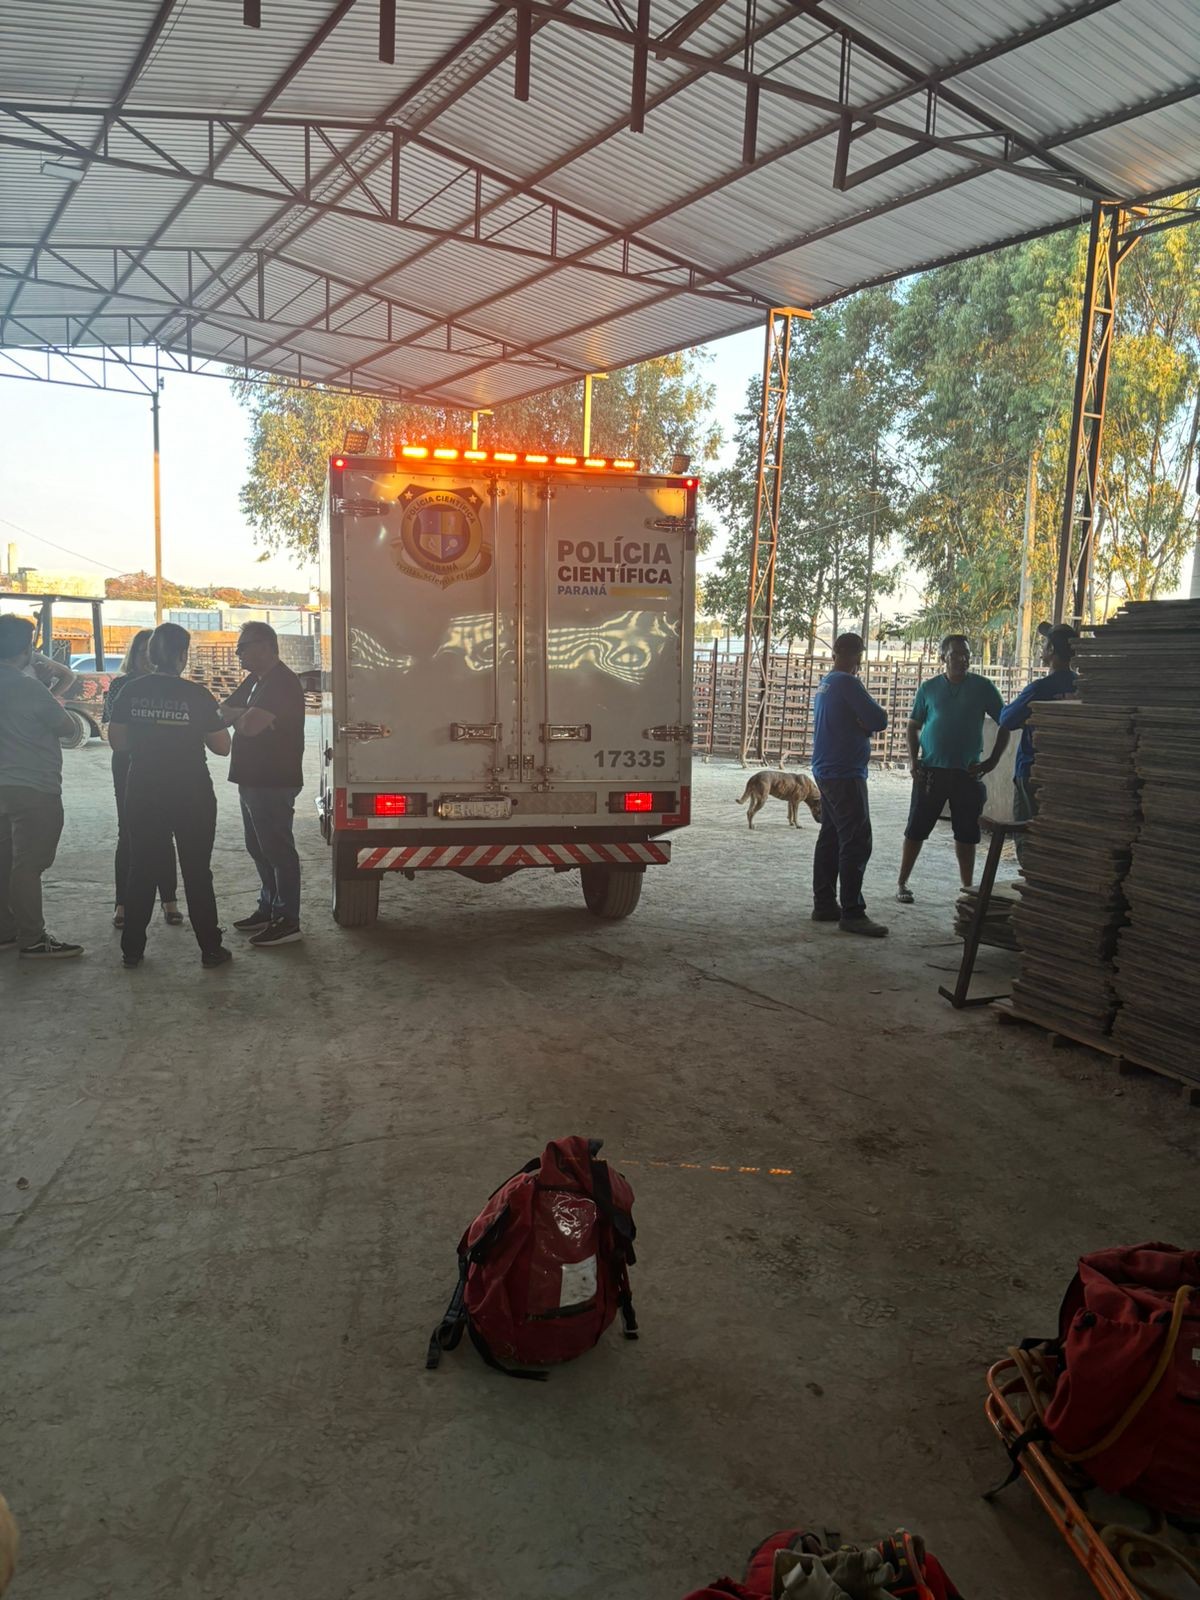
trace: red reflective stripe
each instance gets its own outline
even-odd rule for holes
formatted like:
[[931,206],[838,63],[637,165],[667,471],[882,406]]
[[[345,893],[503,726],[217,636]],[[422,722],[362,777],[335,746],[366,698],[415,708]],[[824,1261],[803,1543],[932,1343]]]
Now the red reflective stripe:
[[585,852],[578,846],[572,844],[568,844],[563,847],[575,861],[584,864],[588,863],[589,858]]
[[376,868],[387,856],[389,852],[385,849],[376,849],[365,853],[365,860],[361,859],[359,864],[361,868],[370,869]]
[[450,867],[455,867],[464,865],[472,854],[474,847],[469,846],[459,849],[452,858],[446,865]]
[[622,843],[618,847],[625,855],[631,861],[637,862],[643,859],[638,853],[637,847]]
[[508,848],[501,845],[494,845],[486,849],[478,864],[483,865],[492,864],[500,853]]

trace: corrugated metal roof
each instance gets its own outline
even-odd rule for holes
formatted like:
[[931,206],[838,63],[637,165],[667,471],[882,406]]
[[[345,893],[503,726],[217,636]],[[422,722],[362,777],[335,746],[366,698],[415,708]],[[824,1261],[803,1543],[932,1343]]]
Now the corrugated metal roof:
[[[597,0],[407,0],[399,7],[394,63],[380,60],[379,6],[366,0],[302,0],[264,8],[261,28],[245,27],[232,0],[0,0],[0,346],[88,346],[130,337],[191,357],[447,403],[482,405],[757,324],[771,304],[821,305],[855,288],[1085,218],[1095,198],[1132,202],[1200,183],[1200,33],[1192,0],[757,0],[748,26],[745,0],[651,0],[644,131],[630,128],[637,41],[626,8]],[[530,21],[529,99],[516,99],[518,16]],[[749,95],[758,102],[755,137],[746,136]]]

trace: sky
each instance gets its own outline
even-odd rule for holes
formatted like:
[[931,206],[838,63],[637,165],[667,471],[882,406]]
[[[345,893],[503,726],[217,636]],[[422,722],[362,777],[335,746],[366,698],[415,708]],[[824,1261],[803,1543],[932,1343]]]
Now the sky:
[[[0,548],[16,542],[20,564],[55,573],[93,574],[99,584],[105,577],[153,567],[152,432],[149,396],[81,390],[56,384],[5,378],[0,379]],[[288,556],[272,556],[264,561],[238,504],[248,462],[248,419],[225,380],[203,376],[167,375],[161,401],[163,567],[167,578],[185,584],[308,588],[312,573]],[[761,370],[762,333],[753,331],[712,343],[707,375],[717,390],[715,411],[727,440],[750,378]]]

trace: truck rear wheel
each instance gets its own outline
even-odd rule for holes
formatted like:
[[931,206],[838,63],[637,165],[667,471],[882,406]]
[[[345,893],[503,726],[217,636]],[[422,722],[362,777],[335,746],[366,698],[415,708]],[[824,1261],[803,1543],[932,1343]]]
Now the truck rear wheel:
[[377,923],[379,896],[379,880],[377,876],[366,877],[340,878],[335,876],[333,882],[333,913],[335,921],[342,927],[352,928],[373,926]]
[[581,868],[580,875],[587,909],[595,916],[607,920],[618,920],[627,917],[635,910],[640,898],[644,871],[637,868],[591,866]]

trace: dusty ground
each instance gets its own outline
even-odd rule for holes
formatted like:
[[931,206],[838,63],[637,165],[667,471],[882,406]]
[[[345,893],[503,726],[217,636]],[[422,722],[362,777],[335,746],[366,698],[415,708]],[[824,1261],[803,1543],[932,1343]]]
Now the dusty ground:
[[[112,806],[103,748],[67,755],[69,826],[49,891],[51,928],[89,945],[84,961],[45,969],[0,957],[4,1060],[0,1177],[1,1485],[25,1527],[24,1564],[13,1595],[58,1600],[216,1596],[250,1600],[671,1599],[742,1562],[749,1545],[774,1528],[807,1521],[853,1535],[907,1522],[923,1530],[973,1600],[1082,1599],[1092,1592],[1021,1487],[992,1510],[978,1496],[1005,1468],[981,1411],[985,1367],[1014,1338],[1052,1329],[1060,1293],[1081,1250],[1150,1237],[1196,1242],[1195,1120],[1161,1084],[1118,1081],[1102,1062],[980,1013],[955,1014],[934,992],[953,963],[951,846],[935,837],[918,872],[915,908],[887,905],[908,789],[898,775],[875,780],[876,853],[867,893],[893,935],[875,945],[808,922],[812,823],[793,833],[773,801],[752,836],[733,802],[744,776],[726,764],[697,769],[697,818],[627,924],[600,925],[587,916],[574,878],[528,873],[492,889],[437,875],[387,886],[379,930],[346,934],[327,920],[325,851],[304,812],[308,942],[203,974],[189,932],[155,925],[145,967],[124,973],[108,921]],[[535,1388],[493,1376],[466,1347],[427,1375],[424,1344],[451,1288],[457,1235],[492,1187],[557,1133],[600,1133],[638,1192],[640,1343],[609,1335],[597,1352]],[[253,905],[231,792],[223,782],[217,889],[227,923]]]

